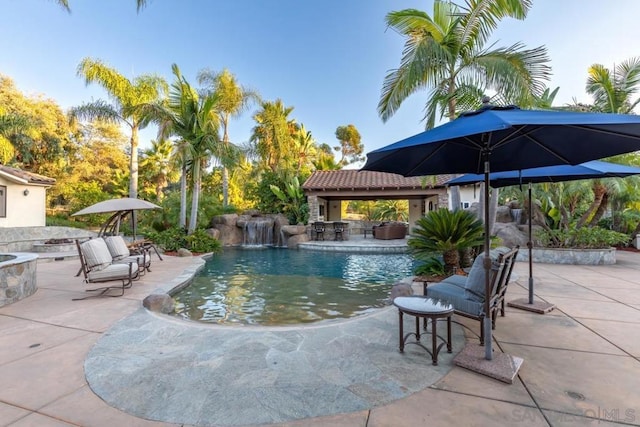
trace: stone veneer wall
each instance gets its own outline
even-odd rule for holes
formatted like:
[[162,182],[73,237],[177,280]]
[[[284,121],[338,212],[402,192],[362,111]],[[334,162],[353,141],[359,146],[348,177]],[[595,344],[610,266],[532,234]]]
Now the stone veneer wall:
[[[588,265],[612,265],[616,263],[616,248],[595,249],[547,248],[533,248],[532,253],[533,262],[555,264]],[[517,261],[528,261],[529,257],[529,250],[525,247],[518,252]]]
[[0,262],[0,307],[10,304],[33,294],[37,289],[36,277],[37,259],[37,255],[31,254],[19,254],[6,254],[15,256],[17,258],[4,262]]
[[6,227],[0,228],[0,253],[14,252],[31,251],[34,243],[42,243],[47,240],[52,239],[70,239],[94,237],[98,235],[94,231],[70,227],[52,226],[43,226],[39,227]]

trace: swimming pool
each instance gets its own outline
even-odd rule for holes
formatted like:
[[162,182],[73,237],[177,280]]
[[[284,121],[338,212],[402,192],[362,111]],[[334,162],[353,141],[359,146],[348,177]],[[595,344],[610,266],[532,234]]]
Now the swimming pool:
[[369,312],[374,309],[385,305],[393,283],[412,274],[413,260],[408,254],[355,254],[270,248],[257,250],[248,250],[228,248],[221,254],[215,255],[207,261],[204,268],[187,287],[172,296],[176,301],[176,315],[183,318],[211,323],[232,323],[278,325],[315,322],[327,319],[346,318]]

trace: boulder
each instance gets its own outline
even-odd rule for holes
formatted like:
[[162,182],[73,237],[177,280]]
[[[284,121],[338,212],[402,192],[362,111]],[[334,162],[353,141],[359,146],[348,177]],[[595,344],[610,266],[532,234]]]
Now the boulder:
[[152,294],[143,299],[143,306],[148,310],[165,314],[169,314],[173,312],[175,305],[175,301],[169,295],[165,294]]
[[289,238],[289,237],[303,234],[307,234],[307,227],[303,225],[286,225],[281,227],[281,230],[285,237],[285,238]]
[[513,222],[513,219],[511,215],[511,209],[507,206],[498,206],[496,212],[496,217],[495,222],[498,223],[506,223]]
[[497,236],[502,240],[502,245],[509,247],[512,247],[519,244],[521,248],[526,248],[526,244],[528,240],[527,234],[522,231],[516,224],[512,222],[508,223],[500,223],[496,222],[493,232]]
[[185,248],[180,248],[179,250],[178,248],[177,255],[179,257],[190,257],[192,256],[192,252],[189,250]]
[[[299,243],[302,243],[307,242],[310,240],[308,235],[306,233],[304,234],[299,234],[293,235],[290,237],[286,239],[288,249],[295,249],[297,248]],[[301,228],[305,228],[304,226]]]
[[219,224],[215,224],[214,227],[215,229],[219,230],[219,235],[218,239],[222,244],[224,246],[237,246],[243,244],[243,230],[235,225]]
[[286,239],[281,231],[282,227],[289,225],[289,221],[286,216],[277,213],[274,217],[274,246],[279,247],[286,246]]
[[211,221],[211,225],[215,228],[218,228],[217,225],[236,226],[238,218],[238,214],[226,214],[222,215],[214,216]]
[[219,230],[215,228],[208,228],[210,229],[206,229],[207,234],[208,234],[213,238],[217,240],[221,239],[220,238],[220,230]]

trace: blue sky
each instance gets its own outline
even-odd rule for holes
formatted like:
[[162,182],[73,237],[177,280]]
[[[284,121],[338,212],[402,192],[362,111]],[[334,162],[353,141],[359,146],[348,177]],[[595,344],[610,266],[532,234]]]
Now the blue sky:
[[[3,24],[0,28],[0,73],[11,77],[22,92],[33,95],[41,94],[56,101],[64,109],[98,98],[106,99],[106,93],[97,85],[86,86],[76,75],[76,67],[84,57],[99,58],[130,78],[146,73],[154,73],[171,80],[171,64],[176,62],[189,82],[195,85],[197,72],[205,67],[217,71],[227,67],[241,83],[258,91],[265,100],[282,99],[285,105],[294,107],[291,117],[304,124],[318,142],[336,145],[335,128],[352,123],[359,129],[367,152],[422,131],[425,127],[421,121],[426,94],[422,92],[411,97],[387,123],[382,123],[376,109],[384,77],[388,70],[398,66],[403,44],[402,37],[385,27],[384,18],[389,11],[411,8],[432,12],[432,1],[420,0],[150,0],[148,6],[137,15],[134,0],[70,0],[72,13],[68,14],[51,0],[0,0]],[[595,62],[610,67],[633,56],[640,56],[640,28],[637,24],[640,8],[638,0],[617,0],[614,8],[599,0],[536,0],[526,21],[504,20],[493,36],[499,47],[521,41],[528,47],[547,45],[554,74],[547,86],[560,88],[556,105],[570,103],[573,98],[589,103],[584,90],[588,67]],[[230,136],[235,143],[248,141],[253,123],[251,116],[258,108],[253,106],[242,118],[231,123]],[[150,128],[141,135],[143,147],[156,135]]]

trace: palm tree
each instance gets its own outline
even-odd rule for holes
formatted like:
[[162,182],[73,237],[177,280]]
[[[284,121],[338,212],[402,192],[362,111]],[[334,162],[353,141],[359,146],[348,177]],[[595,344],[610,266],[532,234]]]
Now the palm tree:
[[100,119],[107,121],[124,123],[131,129],[130,146],[130,170],[129,197],[137,199],[138,187],[138,131],[146,126],[147,122],[143,121],[139,111],[136,107],[158,100],[162,94],[166,92],[167,84],[163,78],[153,75],[141,75],[132,80],[128,79],[114,69],[100,61],[89,58],[84,58],[78,67],[77,74],[85,79],[85,84],[97,83],[105,89],[113,101],[111,104],[101,100],[94,101],[71,109],[70,114],[72,118],[89,119],[89,120]]
[[455,273],[455,269],[460,267],[460,260],[459,251],[483,244],[484,226],[471,212],[462,210],[451,211],[442,208],[431,212],[417,221],[408,241],[409,251],[421,260],[436,252],[442,253],[445,269],[448,274]]
[[174,148],[172,141],[167,138],[162,140],[156,140],[151,142],[152,144],[151,148],[144,150],[140,165],[145,174],[150,182],[154,184],[155,188],[156,198],[158,202],[162,201],[163,195],[163,191],[171,181],[175,180],[177,176],[173,154]]
[[[477,108],[484,93],[492,89],[505,103],[517,103],[524,106],[533,104],[537,96],[541,96],[545,87],[541,81],[549,78],[550,69],[546,64],[549,60],[544,46],[527,50],[520,42],[506,48],[486,48],[485,44],[501,19],[507,17],[524,19],[531,5],[531,0],[502,0],[466,1],[466,7],[460,7],[449,1],[434,0],[433,18],[424,12],[412,9],[391,12],[386,16],[387,25],[406,38],[400,67],[387,74],[384,81],[378,111],[383,121],[387,121],[409,96],[425,88],[429,90],[425,111],[426,129],[434,128],[437,116],[446,116],[451,120],[455,119],[459,110],[469,110]],[[460,196],[459,187],[453,186],[450,191],[454,210],[459,209]],[[494,190],[493,196],[497,201],[498,191]]]
[[[228,132],[229,120],[232,117],[238,117],[254,102],[260,102],[260,97],[257,92],[248,89],[238,84],[234,75],[228,69],[223,69],[221,73],[216,73],[210,70],[203,70],[199,72],[197,79],[200,84],[205,84],[209,92],[218,94],[219,100],[217,108],[220,116],[223,134],[222,143],[229,145],[230,143]],[[223,206],[228,206],[229,180],[229,174],[228,169],[230,159],[221,159],[223,178]]]
[[613,71],[606,68],[600,64],[594,64],[589,68],[588,73],[589,74],[586,85],[586,92],[594,97],[594,107],[601,112],[625,114],[630,114],[640,101],[640,97],[634,100],[631,98],[637,93],[640,88],[640,58],[635,57],[627,60],[617,65]]
[[296,172],[299,176],[303,166],[307,166],[313,164],[313,161],[316,157],[316,143],[310,131],[307,131],[302,123],[298,128],[293,140],[295,152],[295,156],[297,160]]
[[[193,233],[197,226],[199,200],[201,185],[201,170],[211,155],[219,159],[231,157],[230,151],[235,148],[230,145],[223,144],[219,136],[219,130],[218,103],[220,99],[216,93],[211,93],[200,96],[196,90],[190,85],[181,73],[177,65],[173,63],[172,68],[175,79],[171,86],[167,102],[158,102],[139,106],[138,110],[145,120],[154,121],[159,124],[159,137],[164,138],[175,135],[179,142],[179,152],[183,160],[183,179],[181,183],[185,183],[187,166],[191,176],[192,190],[192,201],[188,227],[188,234]],[[184,200],[186,192],[181,184]]]
[[[625,114],[633,113],[634,108],[639,104],[640,98],[632,99],[640,88],[640,58],[634,57],[620,63],[612,71],[600,64],[594,64],[589,67],[585,91],[593,96],[594,102],[590,109],[598,112]],[[591,181],[594,199],[588,210],[580,219],[577,226],[580,227],[584,225],[595,226],[604,213],[610,200],[619,186],[615,181],[609,180],[604,181],[596,179]]]
[[294,120],[289,119],[289,114],[293,111],[293,107],[285,107],[282,100],[278,99],[274,102],[261,102],[261,110],[255,113],[253,117],[257,124],[253,129],[250,140],[254,147],[254,151],[258,154],[263,164],[263,166],[275,172],[281,169],[288,170],[291,165],[289,164],[293,159],[292,151],[293,141],[293,135],[297,126]]
[[438,114],[453,120],[460,109],[470,109],[479,105],[481,97],[487,90],[494,90],[504,101],[531,104],[534,96],[541,96],[544,89],[542,81],[549,79],[550,69],[546,64],[549,60],[545,46],[525,50],[521,42],[505,48],[485,47],[486,42],[501,19],[507,17],[524,19],[531,5],[531,0],[504,0],[466,1],[466,7],[460,7],[449,1],[435,0],[433,16],[413,8],[391,12],[385,17],[388,25],[406,38],[400,67],[390,72],[385,78],[378,110],[383,121],[388,120],[409,96],[425,88],[429,90],[428,100],[425,107],[426,128],[433,128]]

